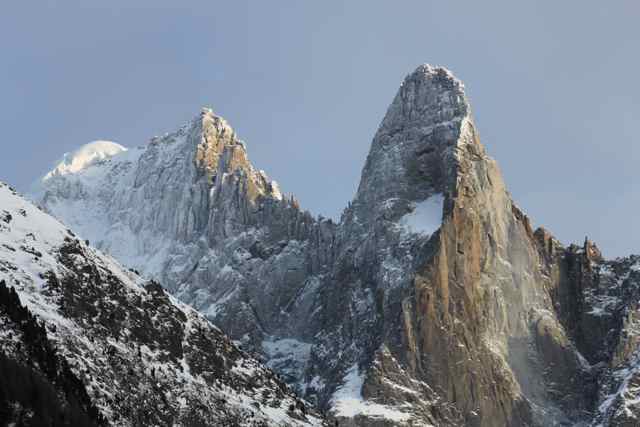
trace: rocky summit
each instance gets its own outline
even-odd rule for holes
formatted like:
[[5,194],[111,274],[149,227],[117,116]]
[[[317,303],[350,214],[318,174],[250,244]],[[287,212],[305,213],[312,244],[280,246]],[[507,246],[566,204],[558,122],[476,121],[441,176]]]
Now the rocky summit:
[[[422,65],[406,77],[378,129],[365,163],[357,192],[338,222],[314,217],[248,161],[247,149],[226,121],[207,109],[180,129],[134,149],[79,150],[36,183],[30,197],[44,209],[119,262],[160,283],[176,298],[196,309],[288,382],[303,397],[339,426],[640,426],[640,257],[606,261],[594,243],[564,246],[543,228],[534,229],[528,216],[512,201],[497,165],[481,144],[463,84],[444,68]],[[145,346],[142,358],[160,357]],[[79,242],[71,252],[88,250]]]

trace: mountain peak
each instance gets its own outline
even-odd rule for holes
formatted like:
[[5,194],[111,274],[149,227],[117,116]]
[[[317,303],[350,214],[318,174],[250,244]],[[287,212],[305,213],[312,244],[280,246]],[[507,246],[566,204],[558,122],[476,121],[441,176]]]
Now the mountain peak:
[[455,77],[452,71],[445,67],[441,66],[436,66],[426,63],[418,66],[413,72],[409,74],[405,80],[412,78],[416,78],[435,79],[433,78],[449,80],[455,85],[464,90],[464,85],[462,81]]
[[360,216],[384,217],[396,217],[403,214],[413,204],[422,202],[436,194],[446,194],[449,189],[447,183],[454,182],[451,177],[455,170],[452,166],[455,161],[454,153],[463,139],[464,132],[471,120],[471,109],[464,91],[464,85],[448,69],[425,64],[418,67],[404,79],[376,134],[364,167],[355,203],[364,208]]
[[234,130],[228,122],[222,117],[214,113],[214,111],[209,107],[206,106],[201,108],[200,114],[192,121],[192,127],[201,138],[203,143],[207,144],[216,141],[219,149],[227,145],[236,145],[240,143]]
[[127,151],[126,147],[111,141],[97,140],[84,145],[70,153],[65,153],[63,157],[57,164],[54,169],[47,173],[43,179],[46,180],[54,176],[77,173],[96,163],[121,153]]
[[423,128],[430,127],[467,116],[470,112],[470,107],[464,91],[464,84],[454,76],[452,72],[443,67],[434,67],[427,64],[422,64],[405,78],[393,102],[389,108],[381,127],[392,129],[410,124],[417,125]]

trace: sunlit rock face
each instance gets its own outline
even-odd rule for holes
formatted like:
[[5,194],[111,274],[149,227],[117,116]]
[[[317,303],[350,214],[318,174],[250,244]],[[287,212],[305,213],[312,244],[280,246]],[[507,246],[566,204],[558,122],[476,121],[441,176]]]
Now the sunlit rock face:
[[[594,275],[602,261],[591,244],[583,250],[591,257],[581,261],[578,248],[565,248],[544,229],[534,231],[527,216],[516,206],[507,191],[496,162],[488,156],[479,138],[463,84],[446,69],[423,65],[405,78],[374,138],[356,194],[338,223],[312,217],[248,161],[246,149],[225,121],[207,110],[180,130],[75,173],[43,181],[35,195],[45,209],[67,222],[125,263],[161,280],[174,295],[201,311],[244,346],[258,352],[305,396],[345,425],[528,426],[570,425],[611,419],[623,406],[599,381],[606,377],[611,389],[620,386],[623,366],[631,366],[637,344],[629,326],[634,322],[630,307],[621,301],[611,322],[594,318],[588,310],[600,283]],[[591,327],[601,332],[597,339],[588,335]]]

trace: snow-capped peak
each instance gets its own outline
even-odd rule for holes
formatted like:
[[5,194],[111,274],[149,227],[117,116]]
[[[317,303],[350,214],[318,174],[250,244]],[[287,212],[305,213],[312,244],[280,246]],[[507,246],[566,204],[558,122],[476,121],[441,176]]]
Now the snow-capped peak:
[[96,163],[121,153],[127,151],[127,148],[114,142],[102,140],[97,140],[84,145],[70,153],[66,153],[56,167],[44,176],[43,180],[46,180],[54,176],[71,174],[79,172]]

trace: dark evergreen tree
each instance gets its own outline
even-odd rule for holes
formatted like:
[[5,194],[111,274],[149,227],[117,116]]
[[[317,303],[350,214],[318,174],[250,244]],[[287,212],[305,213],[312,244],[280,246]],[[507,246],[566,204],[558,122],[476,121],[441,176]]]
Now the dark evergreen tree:
[[27,307],[21,305],[18,295],[13,287],[8,287],[4,281],[0,281],[0,315],[4,315],[19,328],[23,339],[20,349],[24,349],[28,364],[21,363],[13,360],[4,353],[0,351],[0,427],[12,422],[19,426],[45,427],[70,426],[96,426],[105,424],[104,420],[92,403],[83,383],[73,372],[66,361],[58,356],[55,348],[48,339],[44,323],[40,323]]

